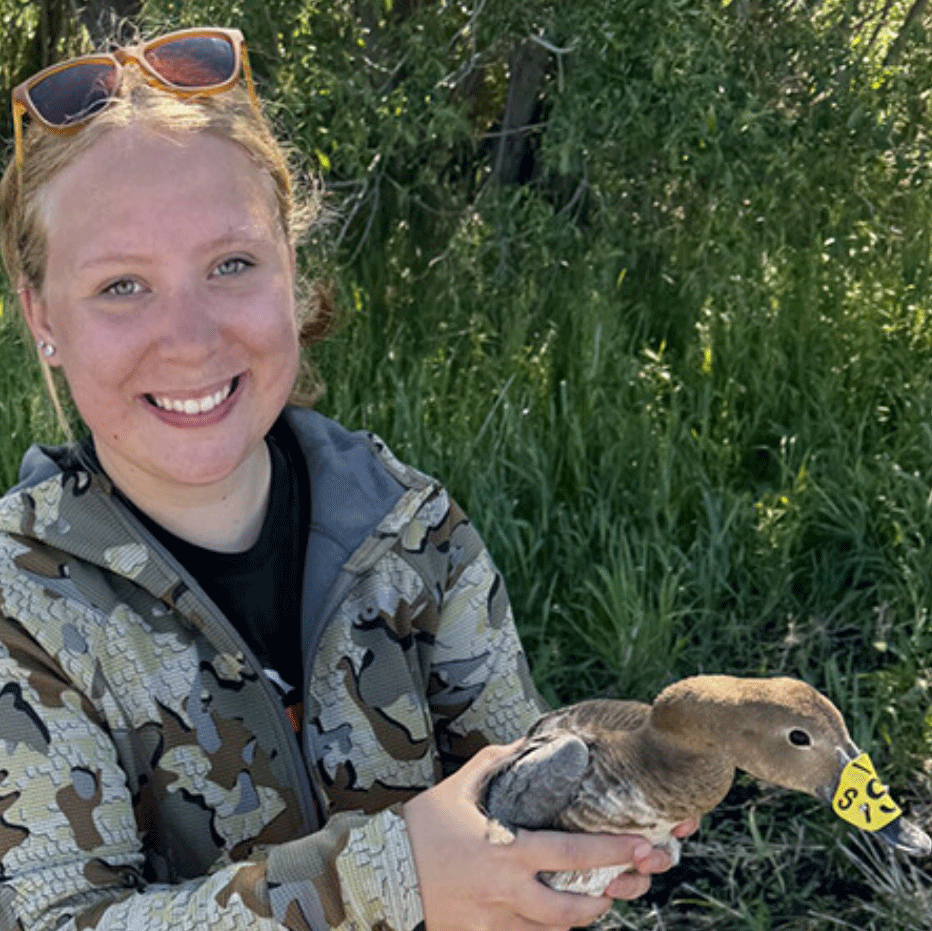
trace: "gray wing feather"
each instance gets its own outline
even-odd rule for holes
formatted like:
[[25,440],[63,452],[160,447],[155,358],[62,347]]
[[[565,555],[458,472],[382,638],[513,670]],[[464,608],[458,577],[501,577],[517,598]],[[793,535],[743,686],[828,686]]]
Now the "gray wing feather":
[[589,766],[589,751],[585,742],[573,734],[563,732],[552,734],[544,734],[529,738],[490,780],[485,793],[484,804],[489,817],[512,829],[517,828],[540,829],[554,826],[557,816],[576,796],[581,781]]

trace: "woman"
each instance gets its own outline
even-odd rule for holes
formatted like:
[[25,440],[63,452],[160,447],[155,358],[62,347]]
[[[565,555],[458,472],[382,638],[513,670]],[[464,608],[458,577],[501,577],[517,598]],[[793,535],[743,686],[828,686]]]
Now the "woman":
[[[44,364],[61,372],[90,435],[83,443],[28,451],[18,485],[0,501],[0,925],[20,929],[368,928],[415,929],[565,927],[592,922],[617,898],[636,898],[669,859],[638,838],[522,833],[513,844],[490,844],[477,802],[478,784],[506,749],[540,711],[500,579],[473,528],[435,481],[397,462],[379,441],[287,403],[299,371],[301,333],[321,324],[295,304],[295,245],[302,226],[288,170],[255,97],[242,38],[236,30],[202,29],[52,67],[14,90],[16,152],[1,187],[4,260]],[[538,872],[632,861],[638,871],[618,878],[600,899],[551,891],[535,879]]]

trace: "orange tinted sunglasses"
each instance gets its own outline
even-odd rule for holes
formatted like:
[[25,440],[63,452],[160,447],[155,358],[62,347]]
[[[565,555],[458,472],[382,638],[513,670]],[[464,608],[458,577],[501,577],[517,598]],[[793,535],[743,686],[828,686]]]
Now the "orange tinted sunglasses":
[[22,117],[27,114],[49,132],[70,133],[89,122],[117,96],[125,63],[132,61],[138,65],[149,83],[182,98],[219,93],[234,87],[242,67],[252,104],[260,111],[243,36],[239,30],[209,27],[181,30],[135,45],[116,49],[110,53],[91,54],[57,63],[37,73],[12,90],[16,164],[21,172],[24,161]]

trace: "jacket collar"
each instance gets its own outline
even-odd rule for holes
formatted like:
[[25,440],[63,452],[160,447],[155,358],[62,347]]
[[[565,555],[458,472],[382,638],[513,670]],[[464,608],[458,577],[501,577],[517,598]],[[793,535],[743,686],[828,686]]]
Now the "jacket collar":
[[[30,447],[23,459],[18,482],[0,501],[0,531],[31,538],[131,579],[162,599],[174,604],[181,579],[180,568],[119,500],[108,477],[83,459],[79,445]],[[398,464],[372,435],[351,431],[312,410],[288,407],[283,414],[305,457],[311,487],[312,523],[305,573],[304,616],[318,617],[341,569],[392,514],[406,493],[421,492],[431,483],[423,476]]]

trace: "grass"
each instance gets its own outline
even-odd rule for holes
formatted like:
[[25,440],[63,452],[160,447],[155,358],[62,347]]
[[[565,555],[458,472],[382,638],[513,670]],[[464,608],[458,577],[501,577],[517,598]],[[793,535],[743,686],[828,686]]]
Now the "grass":
[[[742,317],[723,307],[676,350],[644,335],[648,330],[630,292],[596,286],[600,271],[589,250],[560,273],[538,271],[547,287],[491,277],[470,293],[469,276],[451,268],[416,284],[417,297],[390,306],[371,296],[352,316],[344,333],[318,353],[331,390],[320,406],[343,421],[376,430],[406,458],[442,476],[479,526],[507,580],[537,682],[552,703],[598,694],[651,698],[667,681],[699,671],[802,676],[832,696],[902,803],[929,822],[930,571],[926,547],[930,526],[928,403],[932,397],[924,344],[877,313],[853,305],[841,289],[823,297],[821,315],[788,303],[784,313]],[[615,910],[605,928],[822,931],[841,927],[925,931],[925,873],[872,848],[816,803],[741,783],[687,848],[683,864],[660,882],[651,901]]]
[[3,439],[0,457],[0,483],[5,490],[16,481],[21,457],[31,443],[60,441],[61,435],[55,424],[55,417],[47,400],[36,355],[26,337],[26,328],[21,322],[15,299],[0,289],[0,432]]

